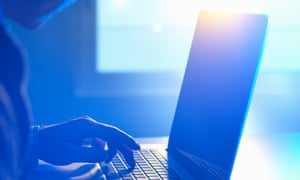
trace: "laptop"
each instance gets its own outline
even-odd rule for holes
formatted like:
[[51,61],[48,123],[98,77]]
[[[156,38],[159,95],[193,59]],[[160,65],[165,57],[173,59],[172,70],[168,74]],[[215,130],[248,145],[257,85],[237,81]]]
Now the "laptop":
[[181,88],[171,130],[166,148],[144,148],[135,154],[137,165],[132,171],[126,171],[126,164],[122,156],[118,154],[109,165],[107,173],[107,179],[184,179],[225,180],[230,178],[243,129],[256,79],[263,50],[268,21],[267,16],[256,14],[246,14],[222,12],[202,11],[199,15]]

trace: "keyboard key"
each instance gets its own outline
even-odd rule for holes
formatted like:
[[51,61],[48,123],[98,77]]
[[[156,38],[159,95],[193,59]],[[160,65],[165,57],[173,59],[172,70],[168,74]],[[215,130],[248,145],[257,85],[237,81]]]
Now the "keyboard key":
[[168,170],[168,164],[166,158],[163,156],[158,152],[154,150],[142,149],[143,150],[134,152],[134,154],[136,162],[136,168],[129,172],[129,170],[128,172],[129,167],[121,154],[118,153],[113,159],[111,163],[109,165],[109,170],[107,174],[109,180],[109,174],[110,176],[111,177],[115,177],[112,179],[133,180],[158,180],[165,179],[167,180],[172,179],[176,179],[174,180],[180,179],[178,175],[173,171]]

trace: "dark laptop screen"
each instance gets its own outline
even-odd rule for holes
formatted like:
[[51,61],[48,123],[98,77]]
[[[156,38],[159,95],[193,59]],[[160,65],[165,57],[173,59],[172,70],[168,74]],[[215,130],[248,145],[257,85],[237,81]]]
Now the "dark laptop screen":
[[267,24],[267,17],[263,15],[245,14],[239,14],[216,12],[201,12],[198,21],[182,86],[178,102],[170,137],[168,150],[173,157],[193,176],[197,179],[228,179],[230,176],[248,108],[263,50],[265,36]]

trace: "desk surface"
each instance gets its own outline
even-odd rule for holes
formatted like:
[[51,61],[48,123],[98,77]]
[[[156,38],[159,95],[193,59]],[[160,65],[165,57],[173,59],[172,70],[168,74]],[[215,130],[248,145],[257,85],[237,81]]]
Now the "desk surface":
[[[246,136],[242,138],[235,162],[234,168],[232,173],[231,180],[300,180],[300,133],[294,133],[292,134],[250,135]],[[138,142],[143,143],[149,143],[153,142],[158,144],[167,142],[167,137],[163,138],[137,138]]]

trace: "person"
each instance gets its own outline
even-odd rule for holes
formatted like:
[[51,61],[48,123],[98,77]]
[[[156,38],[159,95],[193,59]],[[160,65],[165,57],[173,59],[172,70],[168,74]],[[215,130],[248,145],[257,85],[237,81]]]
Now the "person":
[[107,124],[101,123],[87,116],[65,121],[61,123],[38,127],[39,126],[32,126],[32,119],[29,100],[26,92],[27,78],[27,65],[24,50],[23,50],[7,27],[7,21],[11,20],[19,23],[25,27],[32,29],[40,27],[47,22],[57,13],[74,3],[75,0],[0,0],[0,148],[0,179],[11,180],[24,179],[29,170],[37,165],[39,159],[58,165],[63,165],[75,162],[100,162],[104,161],[108,162],[113,158],[117,151],[121,151],[130,166],[134,167],[135,163],[132,151],[139,150],[140,146],[131,136],[116,127]]

